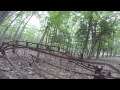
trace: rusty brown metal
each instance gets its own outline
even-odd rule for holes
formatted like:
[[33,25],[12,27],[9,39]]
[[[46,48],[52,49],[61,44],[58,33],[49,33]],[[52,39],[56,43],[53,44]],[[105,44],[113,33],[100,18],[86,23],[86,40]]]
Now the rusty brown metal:
[[[70,53],[69,52],[65,53],[63,49],[63,52],[61,52],[61,48],[60,47],[47,45],[35,43],[22,41],[10,41],[8,42],[4,42],[4,45],[3,46],[5,51],[10,49],[21,48],[28,48],[35,51],[42,53],[44,53],[45,57],[47,56],[45,55],[50,55],[50,57],[53,56],[56,58],[57,57],[63,59],[61,58],[66,59],[69,61],[79,65],[80,66],[92,72],[95,72],[96,70],[93,65],[102,65],[107,66],[111,68],[116,71],[116,72],[120,74],[120,70],[116,68],[110,64],[106,63],[98,62],[89,61],[83,60],[83,55],[82,53],[80,59],[79,57],[75,57],[75,55],[73,55]],[[29,45],[33,44],[36,45],[36,48],[35,48]],[[26,43],[24,45],[20,45],[20,42]],[[34,56],[31,56],[38,59],[40,59]],[[78,72],[72,71],[75,73],[80,73]],[[64,69],[60,67],[59,67],[57,68]],[[53,65],[53,66],[57,67],[54,65]],[[60,62],[62,61],[61,59]]]

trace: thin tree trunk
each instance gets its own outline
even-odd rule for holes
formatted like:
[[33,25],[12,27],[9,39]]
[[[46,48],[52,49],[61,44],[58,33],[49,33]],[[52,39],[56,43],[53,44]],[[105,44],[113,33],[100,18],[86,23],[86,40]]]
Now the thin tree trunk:
[[97,52],[96,59],[98,59],[101,51],[101,39],[100,39]]
[[39,44],[42,44],[47,33],[49,29],[50,25],[50,24],[49,22],[45,29],[45,31],[42,36],[40,40],[39,39]]
[[46,35],[46,34],[48,30],[48,26],[47,26],[44,33],[43,34],[40,40],[39,39],[39,44],[42,44]]
[[110,57],[112,57],[113,51],[111,47],[110,50]]
[[92,54],[93,54],[94,48],[96,47],[97,43],[100,43],[97,41],[100,41],[102,36],[103,32],[100,32],[98,36],[96,36],[96,41],[95,39],[94,45],[93,43],[89,54],[88,59],[90,59]]
[[91,12],[91,16],[89,17],[88,24],[89,25],[88,28],[86,39],[83,47],[82,53],[84,56],[85,49],[87,48],[89,37],[90,32],[92,28],[92,21],[93,15],[92,17],[93,12]]
[[[39,42],[39,44],[42,44],[44,40],[46,34],[50,26],[49,22],[45,29],[45,31],[42,36]],[[37,55],[38,58],[40,53],[40,52],[38,52]]]
[[91,49],[89,53],[88,59],[91,59],[91,54],[92,56],[96,45],[98,41],[97,38],[93,44],[92,43]]
[[36,38],[36,42],[38,43],[38,39],[40,36],[40,32],[38,32],[38,34]]
[[16,39],[18,40],[21,39],[22,34],[27,24],[35,13],[37,11],[34,11],[25,24],[19,34]]
[[104,54],[105,50],[103,49],[102,57],[104,57]]
[[17,15],[6,28],[0,38],[0,46],[1,46],[3,42],[4,36],[6,32],[12,24],[18,17],[21,13],[20,11]]
[[[10,12],[11,11],[0,11],[0,25],[1,25]],[[2,46],[3,40],[3,36],[1,34],[0,39],[0,46]]]
[[5,19],[4,21],[8,20],[8,19],[16,13],[16,11],[11,11]]
[[97,21],[96,21],[94,25],[94,33],[93,30],[91,31],[93,32],[92,35],[92,43],[91,48],[89,52],[88,59],[92,58],[91,57],[91,56],[95,56],[95,47],[97,43],[96,37],[96,33]]
[[13,36],[13,40],[15,40],[17,35],[18,35],[19,30],[23,23],[29,16],[27,15],[22,21],[19,25],[17,29],[16,30],[15,34]]
[[117,49],[115,49],[113,56],[114,57],[115,57],[117,53]]
[[6,28],[3,33],[2,38],[4,36],[6,32],[12,24],[18,17],[21,13],[21,11],[11,22]]
[[1,25],[10,12],[11,11],[0,11],[0,25]]
[[106,57],[108,57],[108,54],[109,50],[107,48],[107,53]]
[[50,34],[49,36],[50,32],[50,30],[47,30],[46,36],[45,45],[49,45],[50,43],[50,39],[49,38]]

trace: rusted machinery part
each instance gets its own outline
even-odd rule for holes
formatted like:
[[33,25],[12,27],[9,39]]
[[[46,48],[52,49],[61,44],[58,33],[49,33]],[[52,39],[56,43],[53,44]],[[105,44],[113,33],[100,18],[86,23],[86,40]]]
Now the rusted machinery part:
[[[63,68],[59,66],[54,65],[46,61],[41,59],[34,55],[30,54],[29,54],[33,59],[34,57],[36,61],[36,59],[44,62],[44,63],[48,63],[47,64],[57,68],[61,69],[75,73],[79,74],[79,75],[92,76],[94,77],[96,75],[94,73],[90,74],[91,73],[82,73],[77,71],[71,70],[69,70],[65,68]],[[103,74],[103,78],[101,77],[98,78],[100,79],[104,79],[102,78],[107,79],[109,78],[114,79],[120,79],[120,78],[111,76],[104,76]],[[34,60],[34,62],[35,62],[35,61]],[[87,68],[87,70],[88,70],[88,69]],[[90,69],[90,71],[91,71],[91,70]],[[100,75],[101,75],[101,74],[100,73]]]
[[[57,51],[53,50],[54,52],[58,52],[59,54],[52,53],[47,50],[48,49],[36,48],[30,47],[29,45],[27,46],[26,47],[26,42],[24,41],[17,41],[17,44],[16,41],[10,41],[8,42],[4,42],[4,45],[2,46],[6,46],[4,48],[5,50],[9,50],[15,48],[28,48],[32,50],[37,51],[42,53],[51,55],[57,57],[66,59],[70,61],[72,61],[76,63],[80,63],[78,64],[82,63],[86,64],[101,65],[108,66],[109,67],[116,71],[116,72],[120,74],[120,70],[111,65],[111,64],[99,62],[88,61],[82,60],[78,60],[80,59],[72,56],[70,56],[64,55],[63,57],[64,52],[60,52],[56,50]],[[38,45],[45,46],[45,47],[49,45],[45,45],[36,43],[27,42],[27,43],[34,44],[37,46]],[[25,45],[21,45],[18,43],[22,42],[25,43]],[[84,66],[89,68],[93,70],[93,68],[88,67],[90,66],[85,66],[84,64]],[[52,46],[52,47],[56,47],[57,48],[56,46]]]

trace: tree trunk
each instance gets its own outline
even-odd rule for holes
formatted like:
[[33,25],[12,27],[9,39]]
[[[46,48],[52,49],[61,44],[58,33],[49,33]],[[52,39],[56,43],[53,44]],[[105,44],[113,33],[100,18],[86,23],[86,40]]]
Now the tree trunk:
[[14,35],[13,36],[13,40],[15,40],[17,35],[18,35],[19,30],[23,23],[29,16],[27,15],[22,21],[19,25]]
[[[45,29],[45,31],[42,36],[39,42],[39,44],[42,44],[46,35],[47,32],[50,26],[49,22]],[[40,53],[40,52],[38,52],[37,55],[38,58]],[[39,47],[38,46],[38,48],[39,48]],[[36,58],[36,60],[37,60],[37,59]]]
[[104,57],[104,54],[105,50],[103,49],[102,57]]
[[96,59],[98,59],[101,51],[101,40],[100,38],[98,48],[97,52]]
[[21,39],[22,34],[27,24],[35,13],[37,11],[34,11],[25,24],[22,28],[22,29],[16,39],[17,40]]
[[39,44],[42,44],[46,35],[46,34],[48,30],[48,25],[45,29],[45,31],[42,36],[40,40],[39,39]]
[[115,57],[117,53],[117,49],[115,49],[113,56],[114,57]]
[[39,44],[42,44],[47,33],[50,26],[50,24],[49,22],[45,29],[45,31],[39,41]]
[[11,11],[5,19],[4,21],[8,20],[10,17],[14,15],[17,11]]
[[83,48],[82,52],[83,56],[86,48],[87,48],[89,37],[90,32],[92,28],[92,21],[93,15],[92,17],[93,12],[91,12],[91,16],[89,17],[88,24],[89,25],[88,28],[87,34]]
[[89,53],[88,59],[91,59],[91,55],[93,55],[94,50],[98,41],[96,38],[96,41],[92,44],[91,49]]
[[92,30],[92,43],[91,48],[89,52],[88,59],[90,59],[92,54],[92,56],[95,56],[95,47],[97,43],[96,34],[97,20],[94,24],[94,30]]
[[100,47],[97,52],[96,59],[98,59],[100,55],[101,49]]
[[110,50],[110,57],[112,57],[113,51],[111,47]]
[[0,26],[2,24],[4,20],[8,15],[10,12],[11,11],[0,11]]
[[4,36],[6,32],[12,24],[18,17],[21,13],[21,11],[11,22],[6,28],[3,33],[2,38]]
[[108,54],[109,50],[107,48],[107,53],[106,57],[108,57]]
[[11,22],[6,28],[0,38],[0,46],[1,46],[4,40],[4,36],[5,34],[8,29],[12,24],[18,17],[21,13],[21,11]]
[[[0,25],[1,25],[10,12],[11,11],[0,11]],[[0,36],[0,46],[2,46],[3,40],[3,36]]]

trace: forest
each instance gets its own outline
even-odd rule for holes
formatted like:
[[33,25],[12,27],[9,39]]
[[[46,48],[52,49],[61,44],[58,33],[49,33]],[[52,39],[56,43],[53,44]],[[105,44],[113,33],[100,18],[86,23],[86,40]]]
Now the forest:
[[[13,75],[11,76],[7,73],[11,73],[11,69],[6,71],[5,67],[0,68],[0,72],[4,73],[4,77],[14,78],[18,79],[20,78],[33,78],[32,76],[29,77],[29,72],[33,74],[34,74],[34,79],[39,79],[43,78],[50,79],[54,79],[58,78],[63,79],[87,79],[91,78],[98,79],[106,79],[115,77],[120,78],[119,70],[120,70],[120,11],[0,11],[0,50],[1,54],[0,59],[0,65],[3,66],[2,62],[11,64],[6,68],[13,68],[15,76]],[[19,68],[19,64],[16,63],[21,61],[21,62],[28,63],[24,67],[30,67],[33,69],[30,71],[25,71]],[[50,69],[52,70],[44,69],[42,68],[47,66],[51,67],[58,69],[59,70]],[[19,57],[24,58],[24,62],[23,60],[16,61]],[[65,75],[59,75],[62,71]],[[102,71],[105,71],[103,76]],[[45,63],[39,65],[38,63]],[[0,77],[3,78],[2,73]],[[13,58],[17,58],[14,61]],[[32,60],[28,60],[29,57]],[[16,75],[19,73],[21,75]]]

